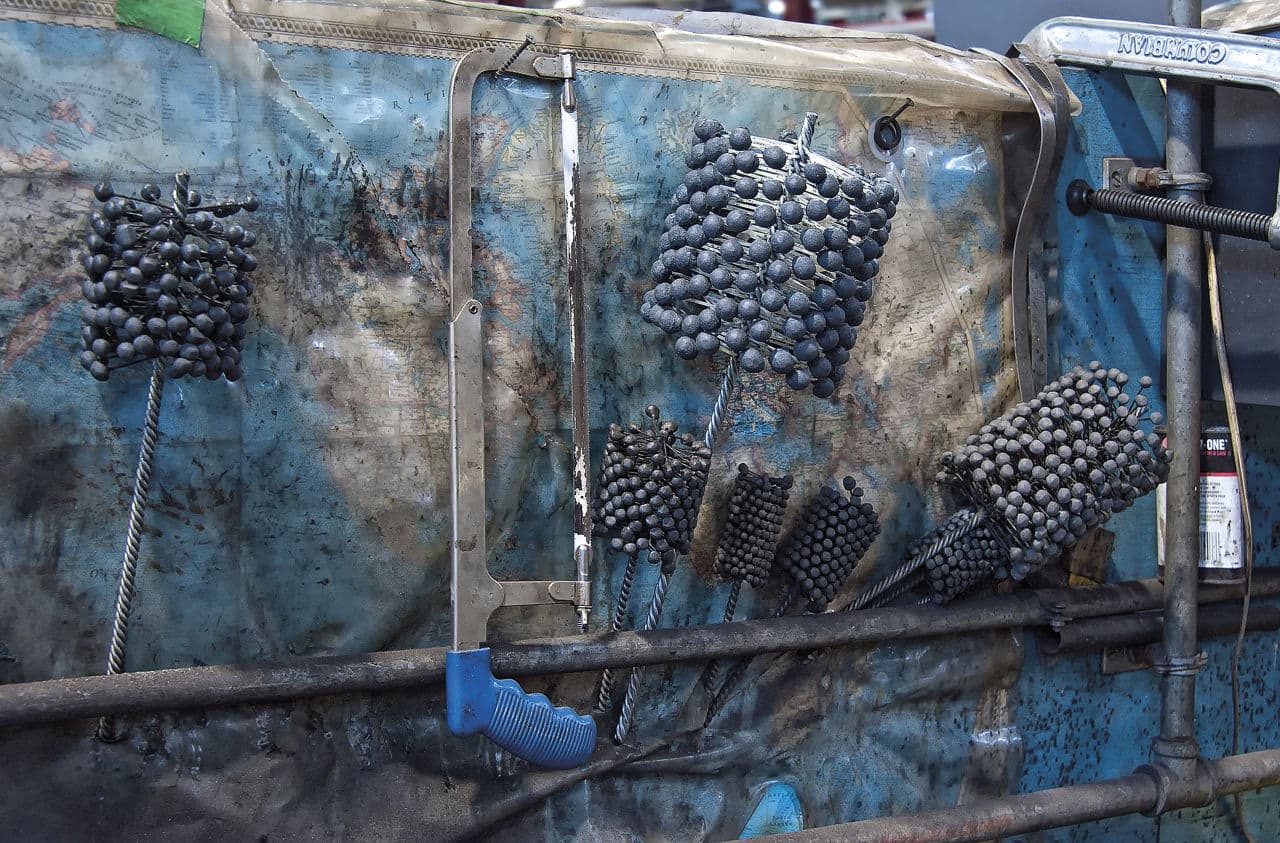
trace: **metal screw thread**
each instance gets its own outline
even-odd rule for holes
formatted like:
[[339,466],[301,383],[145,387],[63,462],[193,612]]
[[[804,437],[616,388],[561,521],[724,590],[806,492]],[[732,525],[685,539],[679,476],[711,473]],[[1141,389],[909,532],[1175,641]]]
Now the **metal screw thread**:
[[[614,733],[614,742],[620,744],[624,739],[630,727],[638,692],[639,684],[643,674],[643,667],[633,669],[629,678],[620,716]],[[644,627],[645,631],[655,629],[660,619],[671,574],[664,569],[657,581]]]
[[[703,723],[704,728],[709,725],[727,702],[736,686],[746,671],[752,659],[748,657],[738,659],[709,705]],[[782,617],[790,610],[799,592],[793,587],[787,591],[772,617],[777,618]]]
[[[739,579],[734,579],[731,585],[723,615],[722,622],[728,623],[734,619],[743,581]],[[704,673],[702,682],[705,689],[709,692],[717,686],[722,665],[720,659],[714,659],[708,663]]]
[[526,36],[524,40],[520,45],[516,47],[512,54],[496,73],[496,77],[502,77],[523,52],[535,43],[532,36]]
[[[631,555],[628,560],[619,589],[614,612],[610,625],[610,632],[619,632],[624,624],[630,596],[638,566],[638,555]],[[613,703],[612,696],[616,678],[613,668],[606,668],[602,674],[595,711],[602,712],[609,710]]]
[[1099,212],[1136,218],[1205,231],[1268,242],[1268,229],[1272,218],[1263,214],[1181,201],[1163,197],[1106,189],[1090,191],[1087,196],[1088,204]]
[[173,209],[180,219],[185,217],[188,212],[189,183],[190,179],[189,175],[185,170],[175,174],[174,181],[174,189],[172,194],[173,202]]
[[847,607],[846,611],[874,608],[883,605],[913,586],[923,576],[927,560],[977,528],[984,520],[984,511],[979,509],[963,509],[952,516],[933,541],[927,547],[904,562],[892,572],[862,593]]
[[729,359],[716,400],[713,406],[711,416],[704,437],[704,444],[706,448],[711,449],[719,433],[719,429],[736,386],[739,368],[738,355],[733,355]]
[[[158,426],[164,386],[163,368],[158,359],[153,366],[148,395],[146,412],[130,510],[124,556],[121,567],[108,662],[107,675],[115,675],[125,672],[126,641],[136,584],[136,570],[145,518],[148,494],[159,431]],[[98,721],[97,737],[101,740],[110,741],[119,739],[114,717],[107,716]]]

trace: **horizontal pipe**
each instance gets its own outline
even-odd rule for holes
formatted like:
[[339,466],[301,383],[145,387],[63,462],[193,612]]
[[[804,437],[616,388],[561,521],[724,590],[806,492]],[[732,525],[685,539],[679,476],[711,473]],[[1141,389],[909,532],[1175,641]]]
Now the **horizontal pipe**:
[[[1042,651],[1050,655],[1082,652],[1107,648],[1133,647],[1158,642],[1162,638],[1163,620],[1160,612],[1153,612],[1089,618],[1065,624],[1045,636]],[[1232,603],[1204,607],[1199,610],[1197,625],[1200,639],[1236,635],[1239,629],[1242,604]],[[1280,606],[1251,606],[1247,626],[1248,631],[1274,631],[1280,629]]]
[[[1143,771],[1128,776],[993,799],[905,816],[874,819],[758,838],[773,843],[960,843],[974,843],[1000,837],[1023,834],[1130,814],[1154,812],[1161,800],[1160,787],[1155,777]],[[1207,764],[1214,798],[1280,784],[1280,750],[1269,750],[1224,758]],[[1170,802],[1165,808],[1188,807]]]
[[848,843],[968,843],[1145,811],[1154,807],[1159,796],[1157,783],[1150,775],[1134,775],[995,799],[983,800],[964,805],[906,816],[875,819],[759,838],[761,842]]
[[[521,677],[720,658],[937,636],[1015,627],[1042,626],[1070,619],[1156,609],[1162,602],[1158,580],[1143,580],[1079,589],[1035,590],[941,606],[896,607],[635,632],[606,633],[492,646],[492,667],[498,676]],[[94,717],[277,702],[341,694],[400,690],[430,686],[444,681],[444,647],[298,660],[286,663],[192,667],[0,685],[0,728]],[[1280,595],[1280,569],[1264,568],[1255,571],[1253,593],[1258,596]],[[1241,597],[1242,586],[1208,586],[1199,593],[1204,603]]]

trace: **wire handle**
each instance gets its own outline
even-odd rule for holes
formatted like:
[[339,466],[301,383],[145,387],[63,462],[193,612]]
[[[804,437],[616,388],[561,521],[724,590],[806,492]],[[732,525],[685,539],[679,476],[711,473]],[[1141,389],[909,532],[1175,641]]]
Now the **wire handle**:
[[[159,433],[159,417],[163,395],[164,379],[162,363],[156,359],[152,369],[142,437],[130,509],[124,556],[121,566],[108,661],[107,675],[124,673],[128,629],[136,588],[136,571],[147,506],[147,499]],[[102,742],[118,741],[123,735],[118,732],[115,717],[105,715],[99,721],[95,736]]]
[[981,525],[985,519],[985,511],[978,509],[964,509],[954,514],[937,534],[936,538],[922,550],[905,561],[891,573],[861,593],[845,610],[851,611],[882,606],[916,585],[923,574],[928,560]]

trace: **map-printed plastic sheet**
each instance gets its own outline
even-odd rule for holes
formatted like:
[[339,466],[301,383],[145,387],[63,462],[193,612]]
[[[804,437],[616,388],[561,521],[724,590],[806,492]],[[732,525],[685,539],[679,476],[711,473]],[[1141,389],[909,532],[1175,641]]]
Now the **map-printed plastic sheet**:
[[[797,477],[793,506],[850,472],[866,487],[886,529],[851,580],[861,583],[899,561],[905,544],[947,513],[932,481],[936,457],[1012,398],[1006,349],[1009,220],[1002,131],[1026,119],[1028,102],[994,62],[911,39],[781,27],[748,37],[456,4],[343,5],[251,2],[208,8],[200,50],[113,26],[109,5],[64,0],[2,0],[0,13],[0,433],[6,482],[0,492],[0,682],[29,681],[103,671],[146,387],[143,366],[95,383],[78,367],[78,241],[100,177],[130,189],[185,168],[204,195],[258,193],[259,281],[241,383],[180,381],[167,388],[128,656],[130,670],[443,645],[448,642],[447,243],[447,91],[453,64],[466,50],[494,43],[568,47],[578,55],[584,230],[590,278],[590,413],[597,457],[609,422],[639,420],[648,402],[700,433],[720,378],[718,365],[682,363],[637,310],[694,120],[703,114],[766,136],[797,127],[806,110],[821,114],[814,148],[889,176],[904,195],[848,376],[831,402],[794,394],[775,377],[747,376],[716,458],[694,552],[675,576],[664,625],[717,621],[728,589],[711,571],[716,530],[737,463]],[[1020,755],[1009,692],[1022,658],[1020,637],[995,633],[940,643],[840,650],[813,660],[761,659],[724,713],[704,731],[697,664],[649,670],[629,748],[602,747],[591,767],[566,774],[533,773],[488,742],[448,735],[440,689],[132,719],[128,741],[99,745],[86,722],[0,733],[4,756],[24,762],[0,766],[0,823],[24,839],[268,838],[717,839],[738,835],[766,782],[792,785],[811,826],[999,793],[1015,781]],[[475,91],[475,295],[486,304],[489,567],[499,579],[564,578],[571,574],[568,355],[559,186],[558,89],[535,81],[483,79]],[[500,611],[490,629],[494,641],[572,633],[572,613],[564,607]],[[868,125],[909,98],[903,145],[889,162],[871,155]],[[593,675],[526,683],[582,710],[591,704]],[[600,552],[595,577],[596,624],[607,616],[624,560]],[[780,584],[742,597],[738,618],[765,616],[782,594]],[[657,571],[644,569],[632,605],[641,612]]]

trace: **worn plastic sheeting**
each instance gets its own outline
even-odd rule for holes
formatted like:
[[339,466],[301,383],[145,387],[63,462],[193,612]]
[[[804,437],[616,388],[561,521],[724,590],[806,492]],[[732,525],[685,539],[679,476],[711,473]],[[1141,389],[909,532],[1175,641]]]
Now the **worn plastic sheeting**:
[[[814,147],[893,177],[904,196],[860,340],[835,403],[795,396],[771,378],[747,378],[714,473],[692,563],[677,572],[664,624],[704,623],[719,617],[726,591],[709,570],[716,523],[736,463],[798,474],[797,500],[850,470],[864,480],[887,528],[854,579],[885,569],[946,510],[931,481],[936,457],[1012,398],[1004,316],[1009,233],[1001,134],[1028,104],[995,63],[915,40],[880,36],[821,38],[809,27],[756,40],[447,3],[397,6],[242,3],[228,16],[211,4],[200,53],[145,34],[117,32],[100,5],[0,1],[0,58],[7,101],[0,115],[0,266],[0,421],[7,474],[0,511],[12,539],[0,551],[0,681],[15,682],[101,671],[145,388],[140,369],[99,386],[74,361],[78,313],[75,257],[93,182],[107,173],[130,188],[186,166],[205,195],[257,191],[260,279],[242,383],[179,382],[168,389],[129,653],[131,669],[444,644],[448,640],[446,340],[447,82],[462,50],[525,36],[571,46],[579,57],[585,239],[591,278],[591,418],[599,454],[604,427],[656,403],[690,430],[704,424],[720,374],[713,365],[681,363],[636,310],[693,120],[702,113],[767,134],[794,127],[808,109],[823,114]],[[705,732],[695,666],[649,670],[632,746],[569,774],[534,774],[486,741],[448,735],[438,690],[136,719],[127,743],[99,746],[83,723],[0,734],[5,757],[24,759],[0,771],[0,823],[28,838],[287,837],[566,839],[718,839],[737,836],[768,781],[793,785],[810,826],[989,796],[1062,771],[1053,758],[1027,766],[1022,754],[1056,739],[1054,720],[1019,722],[1020,635],[994,633],[937,643],[846,649],[801,665],[793,656],[759,660],[735,701]],[[525,80],[482,81],[476,90],[476,289],[486,308],[490,567],[500,577],[565,577],[571,572],[566,338],[554,89]],[[503,611],[494,618],[495,639],[570,633],[571,612],[561,608]],[[911,95],[902,152],[887,166],[867,152],[867,124]],[[588,706],[593,676],[566,676],[540,685],[558,702]],[[595,575],[597,619],[605,616],[622,561],[602,555]],[[779,594],[744,595],[739,617],[767,614]],[[655,573],[646,567],[634,595],[639,611]]]
[[[799,475],[798,498],[850,470],[864,479],[886,523],[885,540],[857,574],[862,580],[944,511],[929,491],[933,457],[1009,395],[1001,370],[1005,240],[1000,130],[1004,111],[1026,106],[995,65],[914,41],[878,38],[788,45],[437,4],[404,10],[270,5],[210,16],[200,54],[140,33],[114,32],[86,6],[69,19],[25,5],[3,26],[2,62],[11,85],[4,164],[3,420],[9,472],[30,482],[7,487],[1,506],[16,540],[0,551],[3,681],[25,681],[101,670],[145,379],[138,369],[98,386],[76,368],[76,242],[93,182],[109,172],[122,188],[187,167],[206,196],[256,190],[262,269],[242,384],[180,382],[168,389],[128,661],[131,669],[440,644],[447,642],[447,419],[445,409],[446,98],[453,60],[486,38],[554,37],[579,51],[586,253],[592,276],[591,420],[597,432],[655,402],[690,429],[704,424],[719,372],[681,363],[637,316],[641,285],[695,117],[706,114],[768,134],[794,127],[807,109],[823,114],[815,147],[888,173],[905,194],[875,299],[838,402],[796,397],[771,378],[748,378],[721,453],[696,555],[677,575],[667,623],[701,623],[720,615],[724,595],[707,562],[727,481],[738,461]],[[970,711],[1012,680],[1016,646],[979,671],[946,669],[958,654],[916,652],[857,670],[821,659],[803,670],[780,661],[705,734],[688,729],[702,717],[694,667],[650,671],[635,731],[644,764],[605,763],[589,782],[532,773],[485,741],[448,736],[435,692],[140,720],[122,745],[94,745],[83,723],[7,734],[5,752],[29,761],[2,774],[0,821],[30,835],[142,837],[155,828],[198,836],[416,836],[424,826],[459,836],[491,825],[511,839],[593,832],[675,838],[737,836],[761,781],[793,781],[811,824],[899,806],[901,767],[933,771],[909,801],[959,797],[971,775]],[[535,82],[485,79],[476,89],[477,294],[487,307],[491,570],[503,577],[564,577],[570,570],[567,379],[553,91]],[[905,94],[915,99],[902,155],[887,168],[867,155],[867,124]],[[500,612],[494,638],[570,632],[566,609]],[[918,718],[882,704],[900,669],[923,671],[908,697]],[[876,760],[866,764],[828,731],[855,716],[872,724],[856,733]],[[569,677],[545,687],[557,701],[587,706],[593,677]],[[596,574],[596,609],[606,610],[621,561],[604,555]],[[740,616],[764,613],[778,594],[746,598]],[[654,572],[646,569],[636,593],[642,605]],[[928,754],[914,724],[931,721]],[[930,692],[934,676],[948,676],[945,695]],[[858,771],[832,790],[831,771]]]

